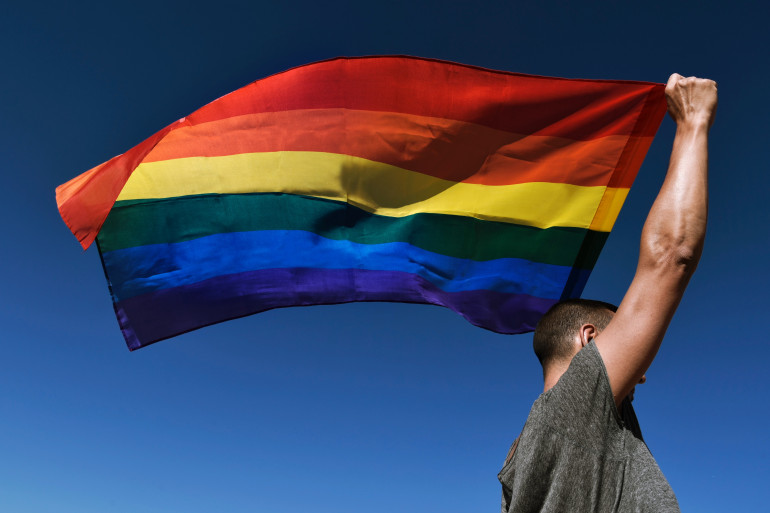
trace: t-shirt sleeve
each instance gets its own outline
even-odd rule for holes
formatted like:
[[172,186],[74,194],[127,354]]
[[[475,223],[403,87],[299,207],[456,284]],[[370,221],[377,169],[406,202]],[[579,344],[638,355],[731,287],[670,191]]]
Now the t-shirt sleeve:
[[[576,355],[556,385],[541,395],[534,404],[521,435],[516,451],[497,476],[503,487],[502,512],[548,511],[678,511],[674,495],[641,439],[641,435],[632,434],[631,420],[636,423],[630,403],[622,404],[628,429],[624,429],[624,423],[615,404],[605,366],[596,346],[592,341]],[[664,501],[667,507],[659,507]]]
[[551,427],[571,439],[602,444],[608,424],[615,423],[623,425],[615,404],[605,366],[597,348],[592,340],[573,359],[568,369],[553,388],[542,396],[543,406],[548,409],[549,423]]

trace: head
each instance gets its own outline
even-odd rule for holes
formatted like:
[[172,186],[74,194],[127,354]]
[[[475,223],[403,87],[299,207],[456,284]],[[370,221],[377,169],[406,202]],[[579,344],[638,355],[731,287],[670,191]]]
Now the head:
[[537,324],[533,340],[534,351],[545,371],[551,364],[569,362],[582,346],[576,342],[581,331],[585,325],[592,325],[597,333],[605,328],[609,323],[617,309],[615,305],[595,300],[579,299],[568,299],[560,302],[551,307]]

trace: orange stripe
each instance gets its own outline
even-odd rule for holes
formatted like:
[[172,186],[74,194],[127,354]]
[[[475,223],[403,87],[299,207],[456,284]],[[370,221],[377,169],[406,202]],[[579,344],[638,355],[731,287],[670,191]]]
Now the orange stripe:
[[[608,186],[630,188],[652,142],[653,137],[636,137],[632,135],[617,164],[616,170]],[[634,134],[650,133],[654,134],[666,112],[661,107],[666,105],[664,90],[660,89],[654,89],[648,95],[634,130]]]
[[[383,163],[450,181],[488,185],[506,185],[533,182],[567,183],[584,186],[607,186],[620,157],[629,140],[628,136],[616,135],[585,141],[575,141],[558,137],[515,134],[465,122],[406,114],[339,109],[313,109],[243,115],[197,125],[180,127],[167,135],[145,158],[144,163],[197,156],[213,157],[247,153],[286,151],[305,151],[343,154]],[[615,180],[614,187],[631,187],[622,181]],[[626,174],[633,180],[634,172]]]

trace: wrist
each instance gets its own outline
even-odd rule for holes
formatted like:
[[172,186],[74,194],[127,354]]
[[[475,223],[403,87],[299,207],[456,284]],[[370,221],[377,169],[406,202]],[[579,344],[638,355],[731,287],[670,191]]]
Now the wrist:
[[708,116],[704,115],[699,116],[691,116],[686,119],[677,121],[677,133],[686,133],[693,132],[708,131],[711,125],[711,121]]

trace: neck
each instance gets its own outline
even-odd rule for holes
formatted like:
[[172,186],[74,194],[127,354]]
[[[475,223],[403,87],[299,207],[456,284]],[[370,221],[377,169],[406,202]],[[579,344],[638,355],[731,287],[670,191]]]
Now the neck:
[[550,390],[559,380],[569,367],[570,361],[558,360],[560,361],[552,362],[545,367],[544,368],[544,388],[543,392]]

